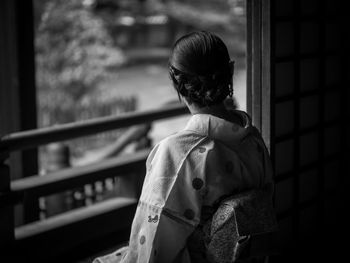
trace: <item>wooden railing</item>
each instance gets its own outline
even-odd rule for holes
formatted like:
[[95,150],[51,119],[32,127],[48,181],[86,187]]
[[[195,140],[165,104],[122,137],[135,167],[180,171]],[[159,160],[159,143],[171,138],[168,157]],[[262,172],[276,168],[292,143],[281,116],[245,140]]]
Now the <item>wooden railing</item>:
[[0,141],[0,248],[4,248],[4,251],[14,251],[21,252],[11,256],[39,261],[51,262],[70,259],[94,253],[103,248],[109,242],[117,243],[127,239],[137,202],[137,197],[122,197],[114,198],[89,206],[76,209],[38,221],[23,225],[18,227],[14,227],[14,207],[28,196],[35,198],[46,196],[107,178],[119,176],[126,177],[133,173],[139,174],[141,181],[145,170],[145,163],[149,150],[138,151],[135,154],[109,158],[88,165],[68,168],[43,176],[35,175],[20,179],[11,181],[10,176],[10,169],[7,163],[11,152],[40,146],[46,144],[136,125],[149,124],[156,120],[178,116],[188,112],[184,106],[178,105],[171,105],[160,109],[137,113],[129,113],[116,117],[107,117],[95,119],[79,123],[67,124],[49,128],[14,133],[4,136]]

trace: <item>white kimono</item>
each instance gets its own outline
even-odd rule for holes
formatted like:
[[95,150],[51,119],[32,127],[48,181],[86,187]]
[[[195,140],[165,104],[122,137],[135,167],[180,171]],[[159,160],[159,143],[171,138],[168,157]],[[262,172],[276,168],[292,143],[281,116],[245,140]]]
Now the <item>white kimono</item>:
[[[260,135],[256,128],[252,126],[250,118],[245,112],[235,110],[231,112],[237,115],[242,121],[242,125],[238,125],[208,114],[196,114],[191,117],[184,130],[166,138],[156,145],[150,154],[146,162],[147,172],[137,209],[132,225],[131,233],[128,247],[124,247],[111,254],[95,259],[94,263],[101,262],[145,263],[152,262],[168,263],[175,262],[187,263],[202,262],[221,262],[223,258],[227,262],[234,262],[236,255],[232,254],[238,240],[251,234],[266,231],[270,231],[275,223],[271,210],[270,203],[260,205],[269,209],[267,213],[259,209],[259,200],[255,198],[254,202],[246,202],[250,208],[245,209],[241,201],[233,201],[230,209],[230,202],[226,202],[227,209],[222,209],[221,215],[214,216],[222,199],[253,190],[263,189],[267,185],[272,184],[272,171],[268,152]],[[218,251],[225,246],[215,245],[223,239],[215,229],[220,229],[220,224],[229,227],[222,232],[232,231],[236,233],[228,233],[227,236],[232,239],[236,237],[232,244],[232,252]],[[245,215],[235,214],[233,209],[237,205],[243,207],[242,211],[253,211]],[[248,228],[244,226],[248,221],[252,227]],[[268,194],[267,200],[271,200],[271,190]],[[234,218],[233,223],[229,223],[228,218]],[[254,215],[254,211],[259,210],[258,216]],[[260,222],[263,226],[257,228]],[[241,223],[237,223],[241,217]]]

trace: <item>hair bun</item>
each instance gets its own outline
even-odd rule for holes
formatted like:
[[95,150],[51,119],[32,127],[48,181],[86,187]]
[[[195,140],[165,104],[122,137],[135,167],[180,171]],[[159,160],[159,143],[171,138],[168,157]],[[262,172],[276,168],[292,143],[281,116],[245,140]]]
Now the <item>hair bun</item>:
[[192,101],[198,104],[205,106],[209,106],[214,105],[222,101],[228,96],[230,92],[228,83],[223,83],[222,80],[215,80],[211,78],[205,77],[196,77],[197,80],[192,82],[190,85],[186,84],[189,97]]
[[217,104],[224,100],[230,93],[230,79],[231,75],[227,74],[223,74],[223,72],[218,72],[205,76],[196,75],[188,74],[181,72],[173,67],[170,67],[169,71],[171,78],[176,85],[178,91],[181,95],[190,99],[190,101],[198,104],[202,106],[209,106]]
[[228,95],[232,94],[232,81],[233,69],[229,54],[226,46],[219,37],[209,32],[202,31],[191,33],[180,38],[176,42],[169,60],[169,74],[178,93],[185,97],[189,102],[193,102],[202,107],[215,105],[223,102]]

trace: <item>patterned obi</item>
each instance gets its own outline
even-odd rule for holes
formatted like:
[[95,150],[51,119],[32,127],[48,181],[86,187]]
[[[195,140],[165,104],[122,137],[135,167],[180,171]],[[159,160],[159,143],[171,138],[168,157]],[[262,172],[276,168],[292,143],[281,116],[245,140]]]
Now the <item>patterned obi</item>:
[[202,218],[201,222],[189,238],[187,243],[192,262],[213,262],[217,263],[246,262],[255,257],[262,256],[269,252],[263,251],[267,244],[259,244],[264,248],[258,249],[256,242],[252,250],[252,242],[259,239],[262,240],[261,237],[277,230],[277,223],[272,203],[271,193],[271,189],[267,188],[265,189],[251,190],[235,195],[230,196],[220,200],[217,205],[204,207],[202,209]]

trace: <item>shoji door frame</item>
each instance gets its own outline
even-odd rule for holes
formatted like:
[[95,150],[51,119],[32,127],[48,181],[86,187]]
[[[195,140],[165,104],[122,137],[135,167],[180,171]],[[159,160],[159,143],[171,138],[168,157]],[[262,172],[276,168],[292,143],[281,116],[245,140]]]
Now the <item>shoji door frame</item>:
[[271,95],[271,64],[270,60],[271,56],[270,19],[270,0],[246,0],[247,20],[247,111],[252,117],[253,123],[261,132],[267,146],[270,150],[271,138],[271,122],[272,118],[271,113],[271,105],[270,101]]

